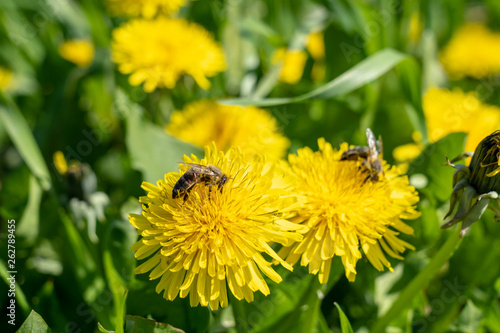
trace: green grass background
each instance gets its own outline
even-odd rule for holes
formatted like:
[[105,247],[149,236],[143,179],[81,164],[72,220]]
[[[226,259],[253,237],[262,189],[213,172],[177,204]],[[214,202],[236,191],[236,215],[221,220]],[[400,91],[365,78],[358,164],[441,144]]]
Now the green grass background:
[[[385,158],[391,164],[394,147],[410,142],[413,130],[426,131],[420,96],[432,85],[482,91],[489,86],[493,92],[481,97],[490,104],[500,105],[498,84],[496,79],[450,81],[438,70],[438,51],[472,12],[481,12],[492,28],[499,28],[500,8],[496,0],[473,1],[457,0],[418,1],[278,0],[197,0],[182,9],[179,15],[204,26],[222,43],[228,60],[228,70],[212,79],[212,88],[206,91],[181,81],[172,91],[160,90],[150,94],[128,84],[127,77],[118,72],[110,57],[111,30],[126,20],[110,17],[103,2],[95,0],[61,1],[3,0],[0,6],[0,63],[11,69],[23,82],[16,90],[0,95],[0,204],[1,226],[0,273],[7,288],[7,220],[16,219],[16,327],[7,324],[7,292],[0,292],[0,331],[16,331],[34,310],[21,332],[44,332],[47,324],[54,332],[133,331],[135,325],[151,333],[155,324],[144,317],[169,325],[156,324],[158,332],[170,332],[174,327],[189,332],[348,332],[418,332],[500,332],[500,226],[488,212],[461,241],[454,230],[440,230],[451,189],[453,169],[441,166],[445,155],[454,156],[463,151],[465,133],[452,134],[431,145],[410,166],[408,175],[423,174],[429,185],[419,189],[421,218],[410,222],[416,235],[404,238],[417,249],[406,253],[404,262],[393,261],[395,272],[378,272],[366,261],[360,260],[355,283],[346,281],[340,260],[335,260],[329,283],[323,286],[303,268],[297,266],[293,273],[278,268],[285,281],[278,285],[270,283],[271,296],[256,295],[256,302],[248,303],[231,298],[230,307],[213,312],[203,307],[190,308],[188,300],[167,301],[153,291],[157,281],[147,281],[147,275],[133,276],[136,262],[130,249],[137,237],[126,216],[139,208],[137,198],[145,193],[139,186],[143,180],[153,181],[174,170],[182,155],[202,151],[166,135],[162,129],[172,111],[200,98],[227,99],[226,103],[261,105],[271,111],[292,143],[290,152],[307,145],[316,150],[318,137],[324,137],[336,146],[343,141],[363,145],[366,126],[383,137]],[[89,165],[97,177],[97,190],[109,196],[104,220],[96,225],[97,243],[74,216],[76,208],[71,208],[66,186],[54,168],[51,155],[58,150]],[[309,58],[301,81],[294,85],[279,84],[269,62],[274,48],[288,45],[315,26],[324,26],[326,53],[326,74],[324,82],[314,83],[309,79],[313,61]],[[92,66],[81,69],[61,58],[56,49],[65,39],[89,37],[97,48]],[[412,42],[408,37],[410,18],[418,12],[424,28],[420,41]],[[258,79],[248,94],[240,95],[240,83],[250,74]]]

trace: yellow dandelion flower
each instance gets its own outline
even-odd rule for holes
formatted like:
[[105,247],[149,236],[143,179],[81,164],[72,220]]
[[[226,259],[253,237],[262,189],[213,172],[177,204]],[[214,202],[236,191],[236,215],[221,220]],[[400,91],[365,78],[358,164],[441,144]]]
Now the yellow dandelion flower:
[[[484,133],[490,133],[500,127],[500,108],[496,106],[485,104],[478,99],[475,93],[471,92],[466,93],[457,88],[451,91],[446,89],[436,88],[431,88],[423,95],[423,107],[426,120],[428,138],[430,143],[436,142],[451,133],[464,132],[468,134],[465,150],[469,152],[474,151],[476,146],[480,143],[484,136]],[[393,155],[398,162],[406,162],[418,156],[424,147],[419,138],[414,138],[415,143],[401,146],[394,149]]]
[[66,175],[68,171],[68,165],[64,155],[61,151],[56,151],[53,155],[53,163],[57,171],[62,175]]
[[221,46],[214,40],[210,33],[201,26],[182,19],[169,19],[164,17],[153,20],[136,19],[123,25],[113,31],[112,52],[114,62],[118,64],[120,72],[131,75],[128,81],[134,86],[144,83],[144,90],[149,93],[160,87],[174,88],[178,79],[185,74],[192,76],[199,86],[206,90],[211,86],[207,77],[211,77],[225,70],[225,61]]
[[13,72],[8,69],[0,66],[0,91],[4,91],[9,89],[11,85],[13,76]]
[[67,41],[60,45],[58,50],[61,57],[68,61],[73,63],[80,67],[85,67],[89,66],[92,62],[94,55],[94,46],[90,41],[82,39],[76,39]]
[[296,155],[289,155],[291,171],[297,178],[295,191],[303,205],[298,211],[299,217],[310,230],[304,236],[303,241],[281,250],[278,254],[293,266],[300,259],[301,266],[308,266],[310,273],[317,274],[320,282],[325,284],[328,280],[332,259],[336,256],[340,256],[349,281],[354,281],[356,274],[356,264],[363,252],[374,267],[380,271],[387,267],[392,270],[390,262],[386,259],[386,254],[394,258],[403,259],[401,253],[414,247],[398,237],[399,233],[412,234],[414,230],[400,219],[415,219],[420,215],[414,208],[419,199],[414,187],[409,185],[408,178],[395,167],[384,163],[384,175],[377,181],[367,179],[367,174],[360,165],[362,161],[340,161],[341,154],[348,149],[348,144],[344,142],[338,151],[323,139],[318,139],[319,151],[314,153],[310,148],[299,149]]
[[218,167],[228,178],[219,191],[216,185],[211,189],[203,183],[195,184],[185,202],[183,197],[172,199],[173,188],[180,178],[191,166],[180,164],[179,171],[166,174],[164,180],[159,180],[155,185],[145,182],[141,185],[149,194],[140,198],[144,210],[142,215],[130,214],[130,223],[137,228],[142,237],[132,248],[138,260],[149,258],[135,269],[136,274],[149,272],[150,279],[161,278],[155,290],[169,300],[190,295],[190,306],[209,305],[214,310],[228,305],[227,288],[238,299],[253,300],[254,292],[259,291],[265,295],[269,295],[269,287],[263,278],[262,273],[278,284],[282,279],[263,256],[275,259],[289,270],[293,268],[281,259],[269,244],[275,242],[288,246],[302,239],[301,233],[307,231],[303,226],[288,221],[287,217],[293,207],[293,198],[288,195],[288,190],[278,185],[289,182],[283,179],[288,176],[278,174],[272,165],[257,157],[246,161],[238,148],[233,148],[224,154],[213,145],[205,147],[205,158],[200,160],[196,156],[184,157],[184,162]]
[[319,82],[323,80],[325,76],[326,71],[325,58],[325,50],[324,37],[323,32],[318,31],[310,34],[307,39],[306,48],[309,52],[314,60],[315,60],[312,69],[311,73],[311,77],[314,82]]
[[313,59],[317,60],[321,60],[325,58],[325,51],[324,36],[322,32],[318,31],[319,32],[313,32],[308,35],[307,40],[306,47]]
[[441,53],[440,59],[448,74],[454,79],[459,79],[465,76],[469,76],[475,78],[480,78],[488,76],[490,74],[496,74],[500,73],[500,58],[496,55],[500,54],[500,33],[491,32],[485,25],[473,23],[464,26],[457,31]]
[[422,141],[422,134],[418,131],[414,131],[412,134],[412,138],[414,142],[396,147],[393,151],[393,156],[396,161],[402,163],[408,163],[418,157],[424,149],[425,147]]
[[302,50],[289,50],[283,47],[276,50],[272,58],[272,64],[281,64],[280,81],[286,83],[291,84],[295,84],[301,79],[307,58],[306,52]]
[[150,19],[154,17],[158,14],[170,15],[178,11],[180,7],[184,6],[187,0],[107,0],[107,4],[110,12],[115,16],[134,17],[142,17]]
[[414,43],[419,41],[422,35],[423,29],[423,25],[422,21],[420,17],[420,13],[416,10],[411,16],[409,24],[409,29],[408,36],[410,41],[414,42]]
[[250,157],[256,154],[266,155],[267,159],[276,160],[282,158],[285,154],[290,144],[289,140],[282,134],[277,121],[268,111],[252,106],[247,107],[222,105],[213,101],[205,100],[189,104],[181,111],[174,112],[166,129],[168,133],[180,139],[198,146],[203,147],[214,141],[220,149],[227,150],[231,147],[239,147],[245,156]]
[[432,88],[425,93],[423,99],[423,107],[426,119],[429,142],[436,142],[448,134],[456,132],[463,132],[468,133],[468,137],[466,145],[466,151],[474,151],[475,148],[484,137],[484,133],[490,133],[500,127],[500,108],[486,104],[480,101],[473,92],[464,92],[459,89],[455,89],[452,91],[446,89]]

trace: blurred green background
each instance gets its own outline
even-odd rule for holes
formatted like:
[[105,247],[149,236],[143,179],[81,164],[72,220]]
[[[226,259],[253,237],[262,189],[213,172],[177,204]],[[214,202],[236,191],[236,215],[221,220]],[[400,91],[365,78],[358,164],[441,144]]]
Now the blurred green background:
[[[475,91],[483,102],[500,106],[499,80],[495,73],[483,78],[452,78],[442,67],[438,55],[460,26],[472,21],[481,21],[493,30],[500,27],[500,5],[494,0],[475,1],[455,0],[420,1],[264,0],[200,0],[187,3],[177,15],[204,26],[223,46],[228,70],[210,79],[213,86],[206,91],[184,78],[172,89],[159,89],[147,94],[141,86],[131,86],[112,61],[110,47],[113,30],[129,19],[110,16],[105,2],[94,0],[3,0],[0,6],[0,64],[11,76],[0,95],[0,156],[1,274],[7,288],[7,260],[8,220],[16,220],[15,240],[16,294],[17,306],[15,327],[7,323],[8,290],[0,293],[2,332],[16,331],[34,309],[54,332],[98,332],[98,322],[109,331],[125,326],[149,318],[188,332],[329,332],[348,331],[340,322],[345,319],[334,303],[340,306],[355,332],[500,332],[500,243],[500,227],[489,212],[476,223],[454,252],[456,232],[440,229],[450,195],[453,170],[442,166],[445,155],[454,157],[464,150],[466,133],[453,133],[429,144],[421,95],[432,86]],[[410,223],[416,235],[403,238],[417,248],[405,254],[405,261],[393,262],[396,272],[380,272],[360,260],[356,281],[350,284],[343,275],[341,261],[335,261],[329,284],[322,286],[300,266],[292,273],[279,271],[285,279],[280,285],[270,283],[271,296],[257,295],[254,303],[231,299],[229,307],[215,312],[203,307],[191,308],[187,299],[165,300],[154,291],[155,282],[133,274],[136,261],[130,248],[138,235],[127,219],[128,213],[141,211],[137,198],[145,193],[140,186],[143,180],[152,182],[175,169],[183,154],[202,153],[201,149],[167,135],[163,129],[173,112],[205,97],[232,104],[262,105],[276,118],[282,131],[291,141],[290,153],[306,145],[317,150],[317,138],[323,137],[337,147],[342,141],[364,146],[367,126],[384,139],[384,159],[394,164],[393,148],[414,142],[413,132],[420,131],[423,153],[408,165],[408,174],[422,196],[419,205],[422,217]],[[292,84],[281,82],[271,60],[274,50],[298,44],[311,32],[320,30],[324,37],[324,77],[312,79],[315,60],[309,52],[299,81]],[[96,50],[89,66],[79,66],[63,58],[58,48],[67,40],[87,38]],[[61,175],[52,159],[55,152],[60,150],[68,161],[75,160],[67,175]],[[415,283],[415,278],[435,256],[441,256],[443,264],[424,271],[427,275]],[[389,310],[393,303],[404,305]]]

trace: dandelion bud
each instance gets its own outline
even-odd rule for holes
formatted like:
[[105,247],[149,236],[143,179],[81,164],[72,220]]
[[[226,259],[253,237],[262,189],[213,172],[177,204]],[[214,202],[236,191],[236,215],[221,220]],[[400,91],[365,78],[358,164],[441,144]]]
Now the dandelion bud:
[[[499,209],[495,207],[499,207],[498,192],[500,192],[500,166],[499,162],[500,152],[500,131],[495,131],[480,142],[475,151],[469,167],[462,165],[454,165],[447,161],[448,164],[456,169],[453,179],[453,184],[454,188],[450,200],[450,208],[445,218],[451,215],[458,203],[457,211],[450,221],[443,225],[442,228],[447,228],[459,222],[462,222],[461,238],[467,232],[470,227],[475,221],[479,220],[484,212],[488,207],[496,212],[496,219],[500,214]],[[489,203],[495,203],[494,207]]]

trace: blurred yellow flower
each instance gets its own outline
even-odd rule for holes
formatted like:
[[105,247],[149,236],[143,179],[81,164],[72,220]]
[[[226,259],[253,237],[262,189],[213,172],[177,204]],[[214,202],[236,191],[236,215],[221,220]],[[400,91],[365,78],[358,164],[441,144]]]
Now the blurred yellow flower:
[[326,72],[325,57],[325,50],[324,37],[323,32],[318,31],[310,34],[307,39],[306,48],[309,52],[314,60],[311,76],[312,80],[316,82],[322,81],[324,77]]
[[155,185],[145,182],[141,185],[149,194],[139,199],[143,204],[143,215],[130,214],[129,219],[142,237],[132,248],[138,260],[149,258],[135,269],[136,274],[150,272],[150,279],[161,278],[155,290],[169,300],[190,295],[190,306],[209,305],[212,310],[228,306],[227,287],[237,299],[253,300],[254,292],[259,291],[265,295],[269,294],[269,288],[262,274],[278,284],[283,279],[273,268],[267,258],[277,261],[291,271],[291,266],[280,258],[269,244],[275,242],[288,246],[301,239],[307,228],[287,220],[293,201],[287,190],[276,185],[275,177],[289,177],[285,175],[277,175],[274,167],[259,157],[247,161],[236,147],[224,154],[213,145],[205,148],[205,158],[201,160],[194,156],[183,158],[184,162],[216,166],[229,178],[219,191],[216,186],[209,193],[209,187],[204,184],[195,184],[186,202],[182,198],[172,199],[172,191],[179,178],[189,169],[190,165],[179,165],[179,171],[166,174],[164,180],[159,180]]
[[68,61],[72,62],[80,67],[87,67],[92,63],[94,55],[94,48],[93,44],[89,41],[84,39],[76,39],[67,41],[60,45],[58,50],[61,57]]
[[284,157],[290,144],[289,140],[280,132],[278,123],[271,113],[265,110],[251,106],[246,107],[225,105],[219,104],[213,101],[204,100],[189,104],[181,111],[176,111],[172,114],[169,124],[165,127],[168,133],[180,139],[200,147],[206,146],[213,141],[220,149],[227,150],[231,147],[239,147],[245,156],[250,157],[256,154],[266,155],[267,159],[276,160]]
[[178,11],[180,7],[184,6],[187,0],[107,0],[107,4],[110,11],[114,16],[137,17],[152,18],[159,14],[170,15]]
[[280,81],[286,83],[291,84],[295,84],[301,79],[307,58],[306,52],[302,50],[289,50],[283,47],[276,50],[272,58],[272,64],[281,64]]
[[64,155],[61,151],[56,151],[53,155],[53,163],[57,171],[62,175],[66,175],[68,171],[68,165],[66,159]]
[[417,11],[412,14],[410,19],[408,36],[410,41],[414,42],[418,42],[420,39],[422,35],[423,29],[423,25],[422,21],[420,17],[420,13]]
[[466,147],[466,151],[474,151],[475,148],[484,137],[485,133],[490,133],[499,128],[500,128],[500,108],[486,104],[480,101],[473,92],[464,92],[457,88],[452,91],[446,89],[432,88],[425,93],[423,99],[423,106],[426,119],[429,142],[435,142],[447,135],[456,132],[463,132],[468,133]]
[[424,148],[424,144],[422,142],[422,134],[418,131],[413,131],[412,138],[415,143],[411,143],[399,146],[394,149],[392,153],[395,160],[399,162],[408,163],[414,159],[418,157]]
[[0,90],[4,90],[2,91],[8,90],[12,82],[13,75],[12,71],[4,67],[1,67],[0,65]]
[[[451,91],[446,89],[438,88],[431,88],[423,95],[423,106],[426,122],[429,142],[433,143],[441,139],[451,133],[460,132],[464,132],[468,134],[465,150],[471,152],[475,150],[475,148],[484,137],[485,133],[491,133],[500,127],[500,108],[496,106],[485,104],[479,100],[474,92],[464,92],[457,88]],[[407,162],[411,155],[417,157],[424,147],[419,140],[414,138],[415,145],[410,144],[398,147],[393,151],[393,155],[398,162]]]
[[348,280],[354,281],[356,274],[356,264],[363,252],[372,265],[380,271],[387,267],[392,270],[390,262],[386,258],[386,254],[394,258],[403,259],[401,253],[414,247],[398,237],[399,233],[412,234],[413,230],[400,219],[414,219],[420,216],[415,207],[419,199],[417,192],[408,182],[408,178],[395,167],[390,166],[384,162],[384,176],[378,181],[367,180],[367,175],[361,167],[361,161],[340,161],[341,154],[349,148],[347,143],[342,144],[339,150],[335,150],[323,139],[318,139],[319,151],[315,152],[306,147],[298,150],[297,155],[290,155],[289,160],[292,174],[297,178],[293,192],[297,194],[302,205],[298,211],[299,220],[309,228],[302,241],[279,251],[279,255],[292,265],[300,260],[301,266],[308,266],[310,273],[317,274],[320,282],[325,284],[328,280],[332,260],[336,255],[341,258]]
[[500,54],[500,33],[491,32],[485,25],[475,23],[471,23],[464,26],[457,31],[443,50],[440,59],[446,70],[452,79],[459,79],[465,76],[469,76],[475,78],[481,78],[492,74],[496,74],[500,73],[500,59],[497,54]]
[[319,32],[313,32],[308,35],[306,44],[306,48],[314,59],[317,60],[321,60],[325,58],[325,50],[324,37],[322,31],[317,31]]
[[112,52],[114,62],[118,64],[119,70],[125,74],[131,74],[129,78],[130,84],[135,86],[144,83],[144,90],[149,93],[160,87],[174,88],[178,79],[185,74],[192,76],[199,86],[206,90],[211,86],[207,77],[214,76],[218,73],[225,70],[225,61],[221,46],[214,40],[210,33],[201,26],[182,19],[159,18],[154,20],[137,19],[123,25],[113,31]]

